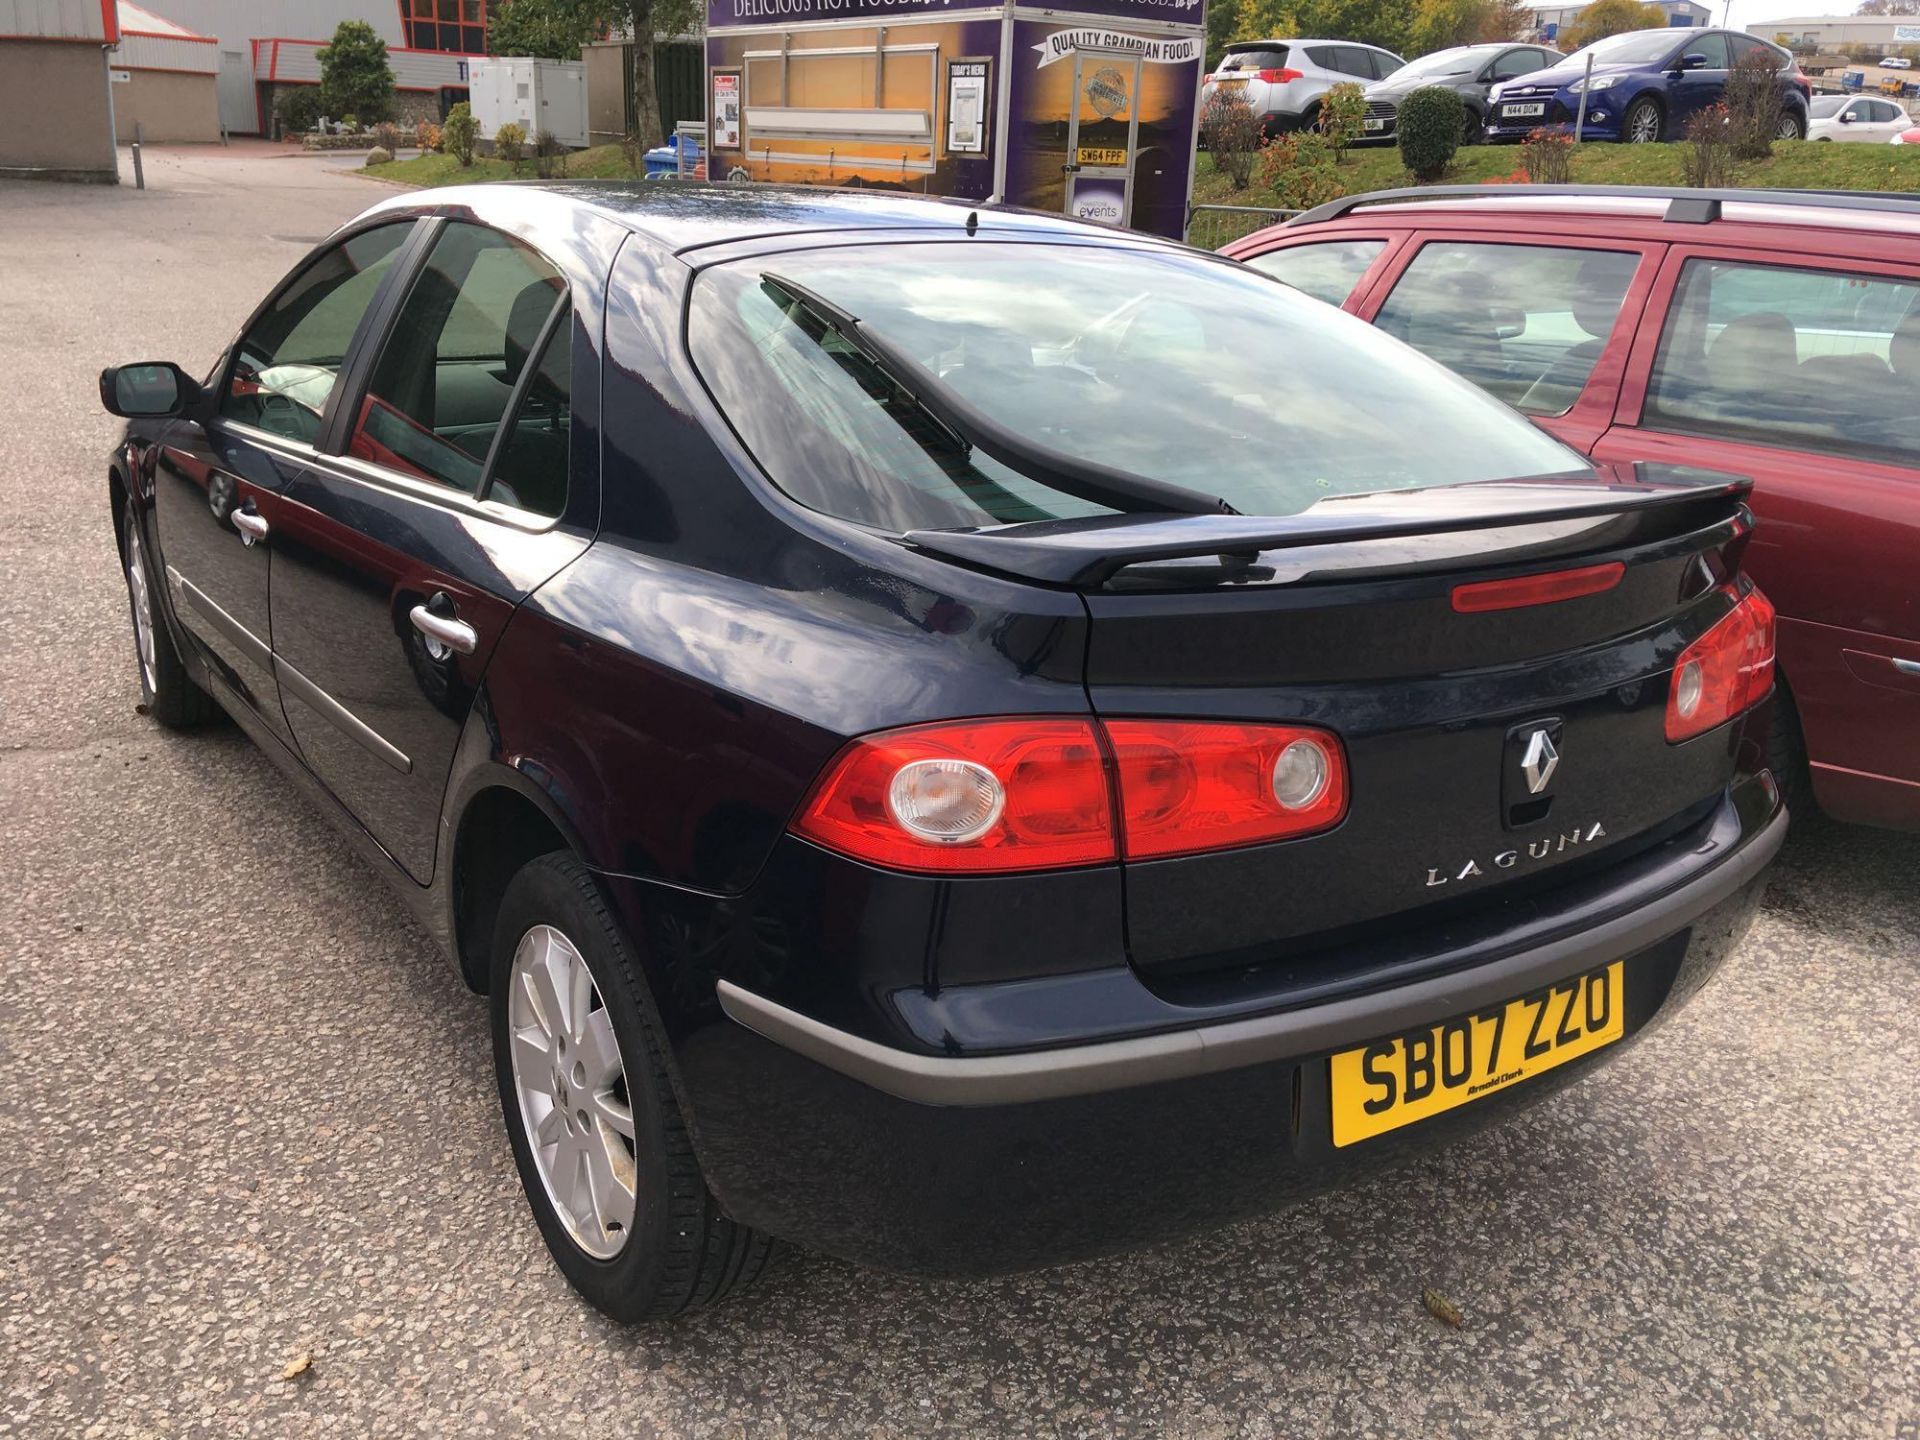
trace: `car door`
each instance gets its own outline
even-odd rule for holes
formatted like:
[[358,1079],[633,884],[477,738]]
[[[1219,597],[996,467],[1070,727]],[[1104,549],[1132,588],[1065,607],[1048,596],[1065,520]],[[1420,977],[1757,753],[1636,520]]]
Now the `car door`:
[[1920,257],[1910,264],[1693,245],[1672,247],[1645,324],[1621,393],[1617,422],[1593,449],[1598,458],[1668,460],[1753,475],[1757,524],[1747,565],[1779,610],[1779,663],[1798,707],[1817,794],[1831,809],[1849,817],[1920,827],[1920,589],[1913,576],[1920,543],[1920,292]]
[[1686,121],[1694,114],[1719,102],[1723,97],[1731,64],[1728,37],[1722,32],[1711,32],[1687,40],[1671,63],[1678,67],[1688,55],[1704,55],[1706,63],[1698,68],[1681,70],[1668,76],[1668,114],[1667,135],[1679,139]]
[[172,421],[153,453],[155,526],[173,613],[225,689],[258,721],[284,741],[292,740],[279,703],[272,666],[269,603],[270,548],[258,542],[279,518],[283,497],[312,450],[334,399],[336,382],[365,319],[414,228],[411,218],[366,227],[312,255],[252,317],[212,378],[213,414]]
[[588,338],[598,315],[577,315],[568,279],[555,264],[521,240],[474,222],[433,219],[416,249],[418,262],[391,294],[390,318],[366,345],[331,429],[287,489],[273,533],[272,617],[276,670],[289,725],[310,768],[392,857],[421,884],[434,873],[439,812],[452,755],[494,646],[519,602],[590,544],[598,516],[597,453],[572,444],[574,388],[597,394],[598,354]]
[[1655,243],[1553,236],[1550,241],[1463,233],[1415,235],[1399,273],[1377,281],[1355,308],[1363,317],[1514,406],[1561,439],[1583,450],[1605,431],[1614,414],[1615,391],[1665,246]]

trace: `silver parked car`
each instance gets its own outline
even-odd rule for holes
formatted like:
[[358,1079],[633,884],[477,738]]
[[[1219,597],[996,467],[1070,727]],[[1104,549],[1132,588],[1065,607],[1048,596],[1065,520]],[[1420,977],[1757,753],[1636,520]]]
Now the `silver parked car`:
[[1346,41],[1306,39],[1268,39],[1230,45],[1217,69],[1206,77],[1202,93],[1203,106],[1218,89],[1240,89],[1269,135],[1313,126],[1317,121],[1322,98],[1336,84],[1351,82],[1366,86],[1395,73],[1406,63],[1402,57],[1384,49]]

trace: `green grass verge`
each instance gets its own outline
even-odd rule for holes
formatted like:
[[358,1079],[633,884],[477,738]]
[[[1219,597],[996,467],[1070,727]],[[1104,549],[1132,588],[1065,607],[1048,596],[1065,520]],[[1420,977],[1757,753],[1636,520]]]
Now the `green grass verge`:
[[[433,153],[363,169],[368,176],[425,187],[537,178],[536,162],[528,158],[513,166],[499,160],[476,156],[471,167],[461,167],[453,155]],[[570,153],[566,158],[567,178],[634,179],[619,144],[608,144]]]
[[[1920,191],[1920,146],[1778,142],[1771,158],[1738,167],[1737,185],[1755,187]],[[1575,149],[1572,176],[1576,183],[1663,186],[1684,186],[1681,144],[1588,144]],[[1339,175],[1349,194],[1412,184],[1394,147],[1351,150],[1339,167]],[[1461,149],[1446,183],[1473,183],[1505,178],[1520,165],[1520,147],[1483,145]],[[1193,197],[1195,204],[1272,206],[1272,195],[1260,189],[1257,167],[1252,188],[1234,192],[1228,178],[1215,171],[1210,154],[1199,155]]]

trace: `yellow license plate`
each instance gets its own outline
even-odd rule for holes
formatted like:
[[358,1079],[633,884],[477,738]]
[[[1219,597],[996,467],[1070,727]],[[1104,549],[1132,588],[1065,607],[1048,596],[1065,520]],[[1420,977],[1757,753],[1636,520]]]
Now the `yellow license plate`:
[[1099,148],[1079,147],[1075,162],[1083,166],[1106,167],[1125,167],[1127,153],[1124,148]]
[[1342,1147],[1435,1115],[1504,1089],[1618,1040],[1622,1034],[1622,961],[1466,1017],[1333,1055],[1331,1062],[1333,1144]]

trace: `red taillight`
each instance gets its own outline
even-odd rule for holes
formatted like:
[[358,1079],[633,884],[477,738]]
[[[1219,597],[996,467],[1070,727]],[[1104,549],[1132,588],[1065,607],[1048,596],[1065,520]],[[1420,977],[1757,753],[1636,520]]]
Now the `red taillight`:
[[1618,561],[1581,568],[1459,585],[1452,590],[1452,608],[1458,613],[1480,613],[1552,603],[1605,592],[1617,586],[1624,574],[1625,564]]
[[1328,828],[1343,818],[1348,800],[1344,759],[1337,740],[1326,732],[1299,727],[1198,721],[1105,720],[1119,782],[1123,854],[1132,859],[1241,846],[1297,836]]
[[[841,752],[815,786],[792,826],[797,834],[852,857],[891,868],[934,873],[988,873],[1060,868],[1249,845],[1307,834],[1337,824],[1346,811],[1348,787],[1343,752],[1332,734],[1302,727],[1203,721],[1091,720],[1050,717],[964,721],[913,727],[858,739]],[[1117,823],[1111,796],[1121,801]]]
[[1259,70],[1258,75],[1263,82],[1270,83],[1286,83],[1303,78],[1304,72],[1293,68],[1271,68]]
[[[1684,650],[1675,664],[1666,710],[1665,731],[1669,743],[1687,739],[1723,724],[1763,699],[1771,686],[1775,660],[1775,609],[1759,590],[1753,589],[1725,616]],[[1734,588],[1725,586],[1724,593],[1736,595]]]
[[794,826],[797,833],[843,853],[892,868],[944,872],[1015,871],[1091,864],[1115,859],[1115,843],[1104,754],[1091,722],[1077,719],[1035,718],[968,721],[915,727],[855,740],[844,750],[817,784]]

